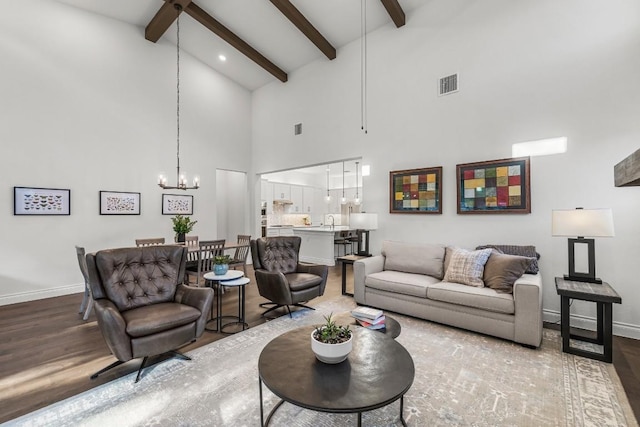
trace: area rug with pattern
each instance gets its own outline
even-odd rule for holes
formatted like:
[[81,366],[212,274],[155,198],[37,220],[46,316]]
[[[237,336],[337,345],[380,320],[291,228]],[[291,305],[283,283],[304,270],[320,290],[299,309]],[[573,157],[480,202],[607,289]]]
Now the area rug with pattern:
[[[404,416],[409,426],[638,426],[614,368],[609,364],[563,353],[559,331],[545,329],[541,347],[533,350],[504,340],[392,313],[403,329],[397,340],[410,352],[415,364],[415,379],[404,400]],[[192,361],[173,359],[146,369],[139,384],[134,383],[134,373],[8,422],[9,426],[260,426],[260,406],[257,364],[260,352],[270,340],[293,328],[322,324],[324,315],[346,312],[356,305],[350,297],[340,297],[317,305],[315,311],[305,309],[295,312],[292,318],[284,316],[189,352]],[[285,402],[271,420],[271,426],[335,426],[356,425],[356,414],[327,414],[299,408]],[[363,414],[362,424],[366,426],[400,426],[398,401],[387,406]],[[280,400],[264,388],[263,401],[267,412]],[[295,372],[291,372],[291,381],[295,381]]]

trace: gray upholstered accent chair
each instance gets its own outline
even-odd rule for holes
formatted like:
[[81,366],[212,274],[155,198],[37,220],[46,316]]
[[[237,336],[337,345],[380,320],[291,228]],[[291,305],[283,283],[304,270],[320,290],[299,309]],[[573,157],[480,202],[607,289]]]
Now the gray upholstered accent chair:
[[79,311],[79,313],[83,314],[83,320],[88,320],[89,317],[94,305],[94,301],[91,295],[91,292],[89,284],[89,280],[86,261],[86,255],[84,247],[75,246],[76,250],[76,253],[80,269],[84,279],[85,287],[83,299]]
[[186,360],[190,359],[174,350],[194,341],[202,335],[213,300],[213,290],[209,288],[197,288],[183,285],[187,247],[174,245],[154,246],[103,250],[86,256],[90,284],[98,325],[110,350],[118,360],[90,377],[93,379],[112,368],[135,358],[143,358],[136,379],[137,383],[149,357],[169,353]]
[[264,237],[250,242],[254,270],[259,294],[271,302],[259,304],[263,307],[273,304],[263,315],[285,305],[291,317],[290,305],[314,309],[303,304],[318,296],[322,296],[325,289],[328,272],[328,266],[299,262],[299,252],[302,239],[298,236],[283,236],[281,237]]

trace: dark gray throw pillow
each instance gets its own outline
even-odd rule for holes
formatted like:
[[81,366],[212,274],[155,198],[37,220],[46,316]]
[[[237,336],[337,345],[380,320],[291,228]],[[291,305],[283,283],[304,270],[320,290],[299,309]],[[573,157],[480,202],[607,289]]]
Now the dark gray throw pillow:
[[516,280],[521,277],[534,259],[535,258],[504,254],[494,249],[486,263],[484,268],[483,279],[485,286],[495,290],[500,293],[513,293],[513,285]]
[[476,246],[476,250],[482,249],[489,248],[495,249],[505,254],[512,255],[527,257],[532,259],[531,263],[525,272],[525,273],[530,274],[537,274],[539,271],[538,261],[541,255],[536,252],[535,246],[529,245],[482,245],[477,247]]

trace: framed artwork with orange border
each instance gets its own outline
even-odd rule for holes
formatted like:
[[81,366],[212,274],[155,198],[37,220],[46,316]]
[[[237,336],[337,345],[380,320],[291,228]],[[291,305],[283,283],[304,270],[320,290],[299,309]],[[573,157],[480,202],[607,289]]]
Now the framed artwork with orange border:
[[390,213],[433,214],[442,214],[442,166],[436,167],[395,171],[390,171]]
[[530,182],[530,157],[524,157],[463,164],[457,164],[457,214],[523,214],[531,212]]

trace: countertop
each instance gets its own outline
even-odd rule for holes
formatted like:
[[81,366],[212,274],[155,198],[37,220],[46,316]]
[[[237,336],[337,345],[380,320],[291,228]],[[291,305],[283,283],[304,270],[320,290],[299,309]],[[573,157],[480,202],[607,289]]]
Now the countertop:
[[321,232],[326,233],[331,233],[350,230],[350,226],[337,226],[333,227],[329,226],[294,226],[293,229],[295,231]]

